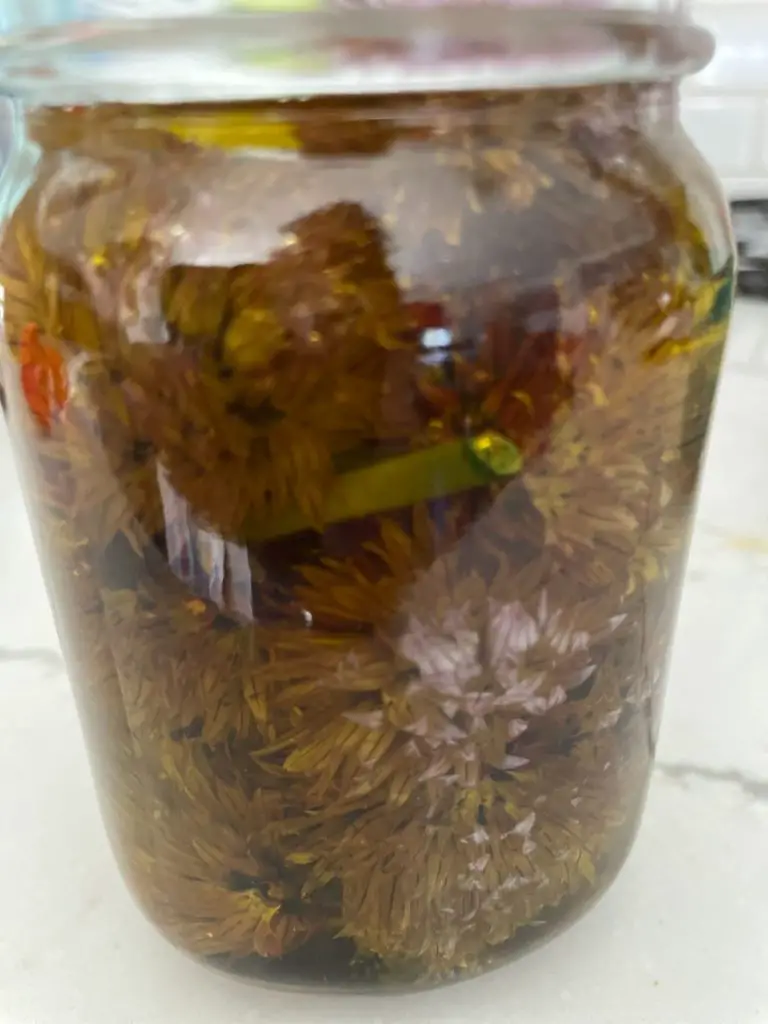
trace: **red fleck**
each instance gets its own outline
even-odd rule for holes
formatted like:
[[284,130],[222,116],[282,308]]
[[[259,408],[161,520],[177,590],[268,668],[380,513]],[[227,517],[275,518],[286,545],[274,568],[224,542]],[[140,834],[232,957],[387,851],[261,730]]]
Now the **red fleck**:
[[409,312],[416,327],[421,330],[440,328],[445,328],[448,324],[447,314],[441,304],[434,302],[413,302],[408,307]]
[[19,345],[20,372],[22,389],[29,409],[40,425],[47,433],[50,429],[54,418],[65,405],[68,395],[66,370],[63,358],[55,349],[43,343],[40,338],[40,331],[37,324],[29,323],[23,329]]

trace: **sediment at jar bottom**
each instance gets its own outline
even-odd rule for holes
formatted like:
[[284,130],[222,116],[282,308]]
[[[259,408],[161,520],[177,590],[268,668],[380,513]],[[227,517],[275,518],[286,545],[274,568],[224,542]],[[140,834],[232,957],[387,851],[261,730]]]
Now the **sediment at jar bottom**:
[[[557,118],[554,99],[521,101],[504,117],[467,119],[467,101],[435,100],[434,126],[368,131],[377,118],[325,104],[321,121],[290,135],[292,161],[276,158],[263,138],[264,106],[209,113],[204,143],[183,112],[136,112],[51,140],[35,182],[11,219],[2,248],[9,409],[47,576],[116,853],[141,906],[171,940],[195,956],[229,969],[289,983],[419,985],[479,972],[556,929],[607,886],[631,842],[646,786],[695,484],[731,295],[730,268],[715,266],[670,168],[633,123],[604,134],[605,98],[570,95]],[[261,222],[280,209],[267,252],[243,208],[244,194],[262,196]],[[474,98],[475,108],[497,112],[499,97]],[[231,135],[246,132],[248,157]],[[289,104],[280,118],[308,116]]]

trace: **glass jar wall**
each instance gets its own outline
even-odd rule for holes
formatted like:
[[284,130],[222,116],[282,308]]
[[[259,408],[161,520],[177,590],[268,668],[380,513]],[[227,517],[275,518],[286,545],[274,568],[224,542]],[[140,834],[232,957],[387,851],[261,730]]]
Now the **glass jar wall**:
[[28,109],[23,154],[35,153],[33,173],[16,182],[1,250],[8,415],[109,830],[121,867],[142,908],[172,941],[199,958],[243,974],[297,984],[427,984],[481,971],[555,931],[606,889],[628,851],[644,800],[700,462],[731,301],[732,248],[719,191],[676,124],[672,87],[641,76],[634,82],[486,89],[462,87],[186,104],[113,102]]

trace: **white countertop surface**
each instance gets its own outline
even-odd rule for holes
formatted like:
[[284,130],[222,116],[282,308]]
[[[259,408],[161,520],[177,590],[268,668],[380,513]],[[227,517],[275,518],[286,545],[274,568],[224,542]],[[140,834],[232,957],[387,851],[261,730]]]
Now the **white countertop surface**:
[[303,996],[260,989],[208,972],[172,949],[145,922],[123,888],[102,831],[82,743],[3,428],[0,432],[0,1018],[2,1024],[443,1024],[768,1024],[768,305],[741,303],[731,335],[708,460],[671,673],[658,764],[643,827],[632,855],[615,886],[587,917],[550,945],[487,977],[440,991],[403,997]]

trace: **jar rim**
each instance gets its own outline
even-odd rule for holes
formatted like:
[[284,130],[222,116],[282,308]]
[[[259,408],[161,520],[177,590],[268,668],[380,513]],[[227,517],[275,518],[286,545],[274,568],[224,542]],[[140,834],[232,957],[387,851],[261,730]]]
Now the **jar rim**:
[[533,88],[563,88],[616,83],[648,83],[675,80],[697,71],[710,60],[714,47],[710,32],[678,16],[658,13],[483,3],[461,5],[273,11],[74,22],[19,32],[0,38],[0,89],[27,104],[56,107],[102,103],[163,104],[437,92],[515,91]]

